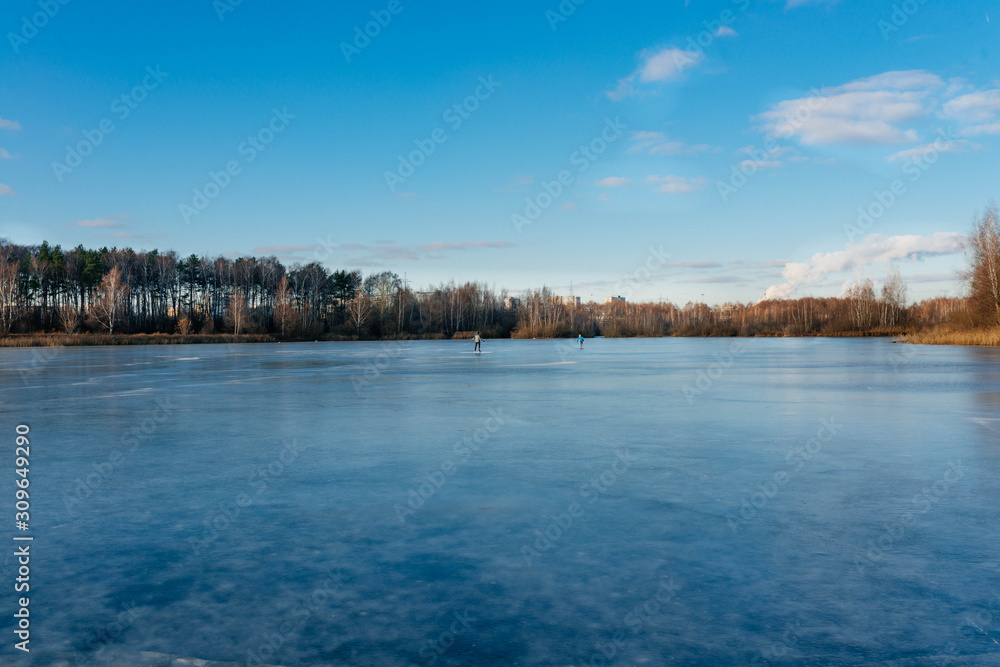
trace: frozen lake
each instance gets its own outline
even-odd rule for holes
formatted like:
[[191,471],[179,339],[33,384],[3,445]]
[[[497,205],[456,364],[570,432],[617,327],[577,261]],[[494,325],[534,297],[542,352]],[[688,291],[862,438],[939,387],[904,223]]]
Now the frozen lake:
[[[484,341],[484,355],[473,355],[471,341],[173,346],[0,350],[5,458],[13,469],[15,424],[31,426],[32,641],[30,658],[13,648],[14,547],[4,549],[0,660],[18,664],[101,664],[110,655],[145,651],[222,661],[298,665],[527,665],[800,664],[995,665],[1000,661],[1000,350],[894,345],[885,340],[803,339],[591,339],[581,350],[568,341]],[[0,497],[13,542],[14,475],[8,470]]]

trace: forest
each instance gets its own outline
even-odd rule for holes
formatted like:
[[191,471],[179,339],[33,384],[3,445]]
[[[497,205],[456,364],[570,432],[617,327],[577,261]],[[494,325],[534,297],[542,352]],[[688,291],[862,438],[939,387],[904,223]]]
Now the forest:
[[0,336],[5,340],[53,335],[177,335],[193,342],[224,334],[279,340],[426,338],[463,338],[477,331],[490,338],[529,338],[601,335],[611,337],[654,336],[916,335],[933,330],[993,329],[1000,326],[1000,232],[995,204],[976,219],[969,237],[968,296],[961,298],[937,298],[907,304],[907,289],[894,267],[879,285],[870,279],[857,282],[840,297],[785,299],[709,306],[703,303],[587,303],[571,306],[547,288],[526,291],[514,297],[478,282],[448,283],[416,292],[389,270],[364,276],[360,271],[330,270],[316,262],[285,267],[276,257],[179,257],[174,251],[76,248],[65,250],[57,245],[24,246],[0,240]]

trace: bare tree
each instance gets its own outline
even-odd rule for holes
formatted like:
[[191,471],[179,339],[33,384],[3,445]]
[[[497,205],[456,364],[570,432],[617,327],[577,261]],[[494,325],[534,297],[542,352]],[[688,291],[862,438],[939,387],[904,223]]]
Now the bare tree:
[[965,276],[969,283],[971,307],[978,319],[991,325],[1000,325],[1000,225],[996,203],[991,203],[979,218],[974,219],[973,227],[968,239],[971,265]]
[[293,330],[295,326],[296,314],[292,304],[291,293],[287,276],[282,275],[277,287],[274,306],[274,315],[275,321],[279,328],[281,337],[284,337],[287,331]]
[[870,278],[860,281],[851,287],[846,294],[854,324],[857,329],[862,331],[868,329],[871,325],[874,306],[876,302],[873,282]]
[[115,324],[121,319],[126,306],[130,289],[117,263],[102,279],[98,287],[99,296],[92,306],[92,312],[99,322],[113,335]]
[[0,257],[0,335],[7,335],[18,316],[18,305],[17,301],[19,276],[19,264],[15,261],[6,261]]
[[899,323],[906,304],[907,287],[903,281],[896,266],[892,266],[889,275],[882,286],[880,308],[880,323],[881,327],[894,326]]
[[241,290],[235,289],[229,298],[229,302],[227,310],[227,324],[234,329],[234,334],[239,334],[242,327],[244,329],[250,316],[246,303],[246,300]]
[[354,298],[348,303],[348,316],[351,324],[355,326],[359,335],[363,326],[364,326],[368,319],[372,309],[369,297],[363,289],[359,288],[356,292]]
[[56,313],[59,324],[65,333],[72,334],[76,332],[82,320],[81,312],[74,303],[67,301],[58,305],[56,309]]

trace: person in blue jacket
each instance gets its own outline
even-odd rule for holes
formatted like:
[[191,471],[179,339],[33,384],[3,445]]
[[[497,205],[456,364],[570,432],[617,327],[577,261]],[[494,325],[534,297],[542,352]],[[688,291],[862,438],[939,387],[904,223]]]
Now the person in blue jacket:
[[579,334],[577,341],[578,340],[581,349],[582,349],[584,341],[584,338],[582,334],[583,333]]

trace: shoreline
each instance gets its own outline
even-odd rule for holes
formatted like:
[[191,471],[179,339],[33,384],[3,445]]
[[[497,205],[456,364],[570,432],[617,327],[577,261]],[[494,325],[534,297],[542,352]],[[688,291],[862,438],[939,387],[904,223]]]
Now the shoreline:
[[[340,334],[327,334],[305,337],[281,337],[270,334],[117,334],[10,334],[0,338],[0,348],[21,348],[149,345],[222,344],[324,342],[381,342],[423,340],[470,340],[469,332],[459,332],[450,337],[438,333],[378,338],[364,338]],[[763,331],[751,336],[725,335],[597,336],[601,338],[746,338],[891,338],[893,343],[985,347],[1000,347],[1000,327],[969,329],[956,329],[938,327],[919,331],[883,331],[792,334],[776,331]],[[576,337],[530,337],[508,336],[490,340],[572,340]]]

